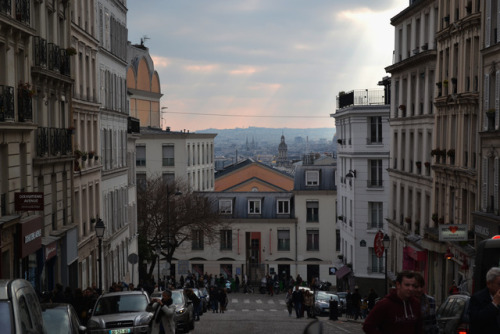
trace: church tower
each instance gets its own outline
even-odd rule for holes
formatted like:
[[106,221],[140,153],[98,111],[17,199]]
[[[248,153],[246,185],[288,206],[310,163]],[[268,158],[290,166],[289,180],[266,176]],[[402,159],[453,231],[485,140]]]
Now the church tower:
[[288,165],[287,150],[287,145],[285,142],[285,138],[283,134],[282,133],[281,140],[281,141],[278,148],[278,153],[277,166],[286,166]]

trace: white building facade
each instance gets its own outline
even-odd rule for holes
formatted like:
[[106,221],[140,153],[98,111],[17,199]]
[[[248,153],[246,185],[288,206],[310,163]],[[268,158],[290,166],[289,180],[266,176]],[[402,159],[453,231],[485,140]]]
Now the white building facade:
[[[386,235],[389,231],[385,218],[388,212],[389,186],[389,178],[387,170],[389,166],[389,154],[391,141],[389,123],[389,110],[387,90],[371,90],[354,91],[339,95],[338,109],[331,116],[335,118],[335,124],[337,132],[337,205],[338,211],[337,222],[340,233],[340,250],[343,262],[349,269],[343,269],[339,284],[342,289],[353,289],[357,284],[360,288],[369,286],[374,288],[380,296],[384,293],[384,257],[377,257],[374,245],[375,235],[380,230]],[[360,293],[369,293],[363,289]]]

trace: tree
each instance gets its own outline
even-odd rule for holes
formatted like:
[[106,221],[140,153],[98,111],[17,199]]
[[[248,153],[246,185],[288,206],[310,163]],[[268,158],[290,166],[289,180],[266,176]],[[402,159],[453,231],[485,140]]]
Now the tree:
[[168,182],[162,176],[147,178],[145,183],[138,186],[137,194],[138,200],[138,220],[139,250],[140,264],[145,260],[152,263],[148,273],[151,278],[158,256],[155,249],[161,247],[161,256],[165,257],[170,265],[176,249],[180,247],[183,243],[192,240],[193,231],[201,230],[208,243],[212,243],[218,236],[219,230],[223,227],[214,198],[203,193],[191,191],[185,183],[177,180]]

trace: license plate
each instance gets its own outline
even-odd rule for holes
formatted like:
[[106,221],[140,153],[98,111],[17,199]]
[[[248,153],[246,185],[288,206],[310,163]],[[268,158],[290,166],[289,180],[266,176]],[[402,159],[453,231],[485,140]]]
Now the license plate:
[[109,334],[116,334],[131,333],[131,332],[130,328],[127,328],[123,329],[114,329],[109,331]]

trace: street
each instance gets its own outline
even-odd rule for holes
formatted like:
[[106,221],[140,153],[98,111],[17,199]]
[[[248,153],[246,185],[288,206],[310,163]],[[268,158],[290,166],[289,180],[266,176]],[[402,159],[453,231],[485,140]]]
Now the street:
[[[313,320],[306,317],[297,319],[294,312],[290,318],[286,309],[285,302],[285,294],[283,293],[272,297],[266,294],[261,294],[257,293],[253,294],[232,293],[228,295],[229,302],[227,311],[223,314],[218,313],[214,313],[210,310],[202,316],[200,321],[196,322],[194,331],[190,332],[196,334],[211,333],[298,333],[302,333],[307,325]],[[361,326],[361,322],[347,321],[343,318],[337,321],[330,321],[327,316],[322,316],[317,318],[323,322],[323,333],[363,333]]]

